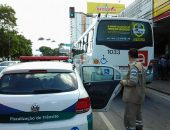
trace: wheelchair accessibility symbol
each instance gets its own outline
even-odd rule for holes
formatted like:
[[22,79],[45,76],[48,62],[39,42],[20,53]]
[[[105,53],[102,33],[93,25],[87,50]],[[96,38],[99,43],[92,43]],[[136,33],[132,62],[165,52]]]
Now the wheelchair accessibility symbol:
[[103,54],[103,56],[100,60],[101,64],[106,64],[108,62],[106,58],[104,56]]
[[109,75],[110,74],[110,70],[108,69],[104,69],[104,75]]
[[79,128],[78,127],[74,127],[70,130],[79,130]]

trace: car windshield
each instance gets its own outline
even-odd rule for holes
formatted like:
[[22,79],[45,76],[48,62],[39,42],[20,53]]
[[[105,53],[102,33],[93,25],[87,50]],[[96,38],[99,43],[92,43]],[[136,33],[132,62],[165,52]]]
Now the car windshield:
[[55,93],[72,91],[77,89],[77,83],[75,75],[75,73],[71,72],[73,73],[31,73],[11,74],[7,74],[1,77],[0,82],[0,93],[5,94],[34,94],[51,93]]

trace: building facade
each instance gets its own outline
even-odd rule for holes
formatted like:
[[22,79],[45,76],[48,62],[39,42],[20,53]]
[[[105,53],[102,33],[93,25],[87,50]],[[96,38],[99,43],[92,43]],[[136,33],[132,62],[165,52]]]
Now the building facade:
[[88,27],[92,24],[92,20],[93,18],[88,16],[88,15],[85,14],[81,12],[75,12],[75,16],[74,18],[70,18],[70,43],[72,43],[76,42],[81,35],[85,32]]
[[152,0],[136,0],[131,4],[126,8],[126,9],[121,12],[119,16],[124,17],[136,18],[140,18],[145,19],[152,20],[152,11],[153,5],[152,7],[153,3],[152,5]]

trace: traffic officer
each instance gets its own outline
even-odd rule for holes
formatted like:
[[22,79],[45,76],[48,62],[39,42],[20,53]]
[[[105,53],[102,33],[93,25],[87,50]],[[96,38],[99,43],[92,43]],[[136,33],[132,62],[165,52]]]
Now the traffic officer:
[[123,100],[125,103],[124,122],[124,124],[126,128],[126,130],[142,130],[143,125],[142,118],[141,108],[143,101],[144,103],[145,91],[145,84],[146,86],[145,75],[143,65],[139,62],[137,62],[138,54],[138,53],[137,49],[133,48],[131,49],[130,49],[128,53],[129,59],[129,69],[127,74],[124,80],[123,80],[119,83],[124,87],[123,94]]

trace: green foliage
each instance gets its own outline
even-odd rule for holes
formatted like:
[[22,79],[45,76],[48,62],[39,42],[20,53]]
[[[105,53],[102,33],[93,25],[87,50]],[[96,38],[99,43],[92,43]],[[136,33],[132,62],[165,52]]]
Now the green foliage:
[[7,58],[12,57],[10,58],[15,59],[22,55],[32,55],[32,51],[31,46],[32,45],[30,40],[26,39],[23,35],[19,35],[15,28],[17,26],[16,23],[17,18],[15,16],[15,12],[13,8],[9,6],[0,4],[0,46],[1,50],[0,53],[0,57],[5,58]]
[[59,49],[58,48],[52,49],[49,47],[43,46],[39,48],[39,49],[43,56],[58,56],[59,54]]
[[1,3],[0,8],[0,28],[4,29],[5,30],[9,30],[10,28],[10,30],[14,28],[16,26],[16,22],[17,18],[15,16],[15,12],[13,8],[9,6],[5,5],[2,5]]
[[10,51],[11,57],[18,57],[22,55],[26,56],[30,56],[32,55],[31,42],[31,41],[27,39],[22,35],[14,35],[11,40],[11,47]]

